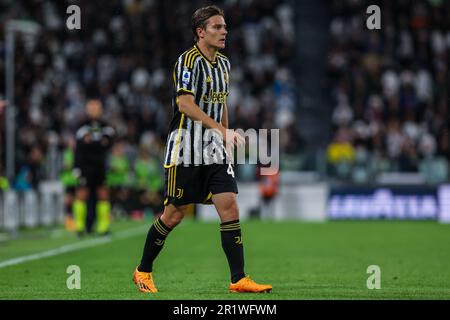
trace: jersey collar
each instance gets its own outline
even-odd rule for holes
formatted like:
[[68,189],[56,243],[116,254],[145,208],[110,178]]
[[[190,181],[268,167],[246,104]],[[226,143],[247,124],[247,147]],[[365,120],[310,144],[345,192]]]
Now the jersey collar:
[[217,55],[216,53],[216,57],[214,61],[209,60],[202,52],[197,45],[196,43],[194,46],[201,55],[211,66],[215,68],[216,66],[217,68],[218,63],[217,59]]

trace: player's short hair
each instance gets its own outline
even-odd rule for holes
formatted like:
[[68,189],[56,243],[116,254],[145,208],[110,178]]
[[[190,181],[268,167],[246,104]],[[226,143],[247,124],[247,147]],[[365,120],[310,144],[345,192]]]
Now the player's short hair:
[[212,6],[208,6],[197,9],[193,14],[191,20],[192,31],[193,31],[195,41],[198,41],[198,36],[195,30],[199,27],[203,29],[206,27],[206,23],[209,18],[216,15],[220,15],[220,16],[224,17],[224,13],[223,10],[218,7],[214,5],[210,5]]

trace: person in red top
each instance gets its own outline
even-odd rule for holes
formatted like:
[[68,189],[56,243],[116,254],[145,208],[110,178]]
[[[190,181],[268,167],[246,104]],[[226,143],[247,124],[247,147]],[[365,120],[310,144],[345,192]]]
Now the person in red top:
[[279,172],[277,171],[270,175],[260,175],[261,168],[258,168],[257,176],[258,176],[260,196],[261,196],[260,215],[261,218],[270,218],[274,211],[273,204],[273,199],[277,196],[279,188]]

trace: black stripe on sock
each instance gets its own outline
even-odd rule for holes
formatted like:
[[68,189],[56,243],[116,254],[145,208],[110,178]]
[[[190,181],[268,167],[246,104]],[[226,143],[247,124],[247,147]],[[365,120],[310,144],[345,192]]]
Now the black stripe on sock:
[[228,221],[220,224],[220,226],[224,226],[236,223],[239,223],[240,220],[238,219],[236,220]]
[[230,221],[223,223],[220,224],[220,231],[225,231],[240,230],[240,225],[239,220],[232,220],[234,221]]

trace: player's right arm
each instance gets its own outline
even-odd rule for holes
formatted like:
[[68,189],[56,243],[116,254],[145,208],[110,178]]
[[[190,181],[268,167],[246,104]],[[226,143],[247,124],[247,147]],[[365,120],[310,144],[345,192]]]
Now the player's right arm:
[[196,103],[194,97],[197,91],[196,84],[199,68],[195,58],[200,55],[195,48],[193,48],[181,55],[174,67],[173,78],[177,96],[176,103],[180,112],[184,114],[192,120],[195,121],[200,121],[205,128],[218,130],[225,142],[239,146],[244,144],[245,140],[238,134],[226,128],[221,124],[217,122],[207,115]]

